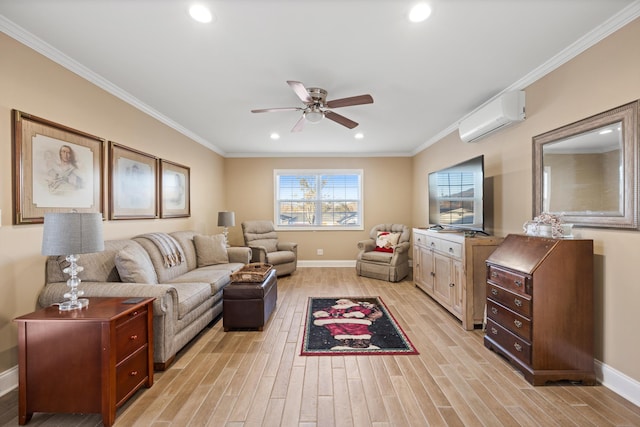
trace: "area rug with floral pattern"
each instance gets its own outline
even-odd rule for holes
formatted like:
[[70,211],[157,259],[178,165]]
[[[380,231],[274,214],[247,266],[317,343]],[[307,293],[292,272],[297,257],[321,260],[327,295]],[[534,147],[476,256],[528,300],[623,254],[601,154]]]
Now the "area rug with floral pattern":
[[414,346],[408,338],[380,297],[310,297],[307,306],[307,313],[301,355],[305,356],[324,355],[414,355],[418,353]]

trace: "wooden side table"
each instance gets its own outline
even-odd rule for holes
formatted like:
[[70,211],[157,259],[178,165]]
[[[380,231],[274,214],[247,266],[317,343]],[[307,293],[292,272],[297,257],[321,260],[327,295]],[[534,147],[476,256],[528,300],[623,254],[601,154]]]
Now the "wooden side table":
[[142,386],[151,387],[153,383],[153,342],[152,305],[154,298],[90,298],[90,305],[85,309],[69,311],[59,311],[56,305],[16,318],[18,327],[19,363],[19,424],[24,425],[30,420],[34,412],[101,413],[104,426],[111,426],[115,422],[116,410]]

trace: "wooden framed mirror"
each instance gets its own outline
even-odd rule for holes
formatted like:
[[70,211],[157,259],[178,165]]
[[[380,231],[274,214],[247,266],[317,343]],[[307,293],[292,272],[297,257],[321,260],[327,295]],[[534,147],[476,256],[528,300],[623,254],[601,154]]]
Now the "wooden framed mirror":
[[601,227],[631,229],[638,229],[638,100],[630,103],[548,132],[533,137],[533,217],[545,212],[563,216],[564,222],[584,227]]

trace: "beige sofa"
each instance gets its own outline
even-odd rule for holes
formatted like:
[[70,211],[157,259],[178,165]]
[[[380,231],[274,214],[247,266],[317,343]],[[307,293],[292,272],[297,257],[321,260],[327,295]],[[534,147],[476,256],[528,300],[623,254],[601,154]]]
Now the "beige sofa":
[[[105,251],[80,255],[77,263],[85,269],[78,276],[83,280],[78,288],[84,292],[84,297],[156,297],[153,306],[154,365],[156,370],[164,370],[173,360],[177,352],[222,313],[222,302],[223,288],[230,283],[230,274],[238,270],[251,261],[252,251],[246,247],[225,247],[222,235],[206,236],[190,231],[180,231],[172,233],[152,233],[130,239],[112,240],[105,241]],[[66,284],[68,277],[62,270],[69,265],[64,256],[50,256],[46,264],[46,283],[37,300],[42,308],[64,300],[63,294],[69,290]]]

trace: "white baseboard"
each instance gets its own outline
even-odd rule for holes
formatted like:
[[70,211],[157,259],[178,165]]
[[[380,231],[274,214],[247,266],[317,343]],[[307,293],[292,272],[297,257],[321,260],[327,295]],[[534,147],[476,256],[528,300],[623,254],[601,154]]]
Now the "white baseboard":
[[613,368],[608,366],[597,360],[595,360],[596,379],[603,385],[634,404],[640,407],[640,382],[637,381],[623,373]]
[[18,366],[14,366],[8,370],[0,373],[0,397],[3,396],[18,387]]

